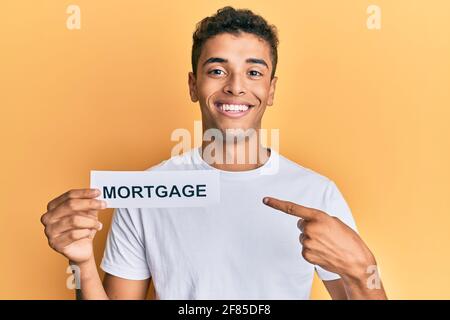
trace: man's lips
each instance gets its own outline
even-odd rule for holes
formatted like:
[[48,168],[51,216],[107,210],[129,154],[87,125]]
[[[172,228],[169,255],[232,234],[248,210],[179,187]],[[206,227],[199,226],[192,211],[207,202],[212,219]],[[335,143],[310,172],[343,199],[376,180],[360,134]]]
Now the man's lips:
[[230,102],[216,101],[214,104],[219,113],[232,118],[239,118],[244,116],[249,113],[254,106],[254,105],[250,104],[246,102]]

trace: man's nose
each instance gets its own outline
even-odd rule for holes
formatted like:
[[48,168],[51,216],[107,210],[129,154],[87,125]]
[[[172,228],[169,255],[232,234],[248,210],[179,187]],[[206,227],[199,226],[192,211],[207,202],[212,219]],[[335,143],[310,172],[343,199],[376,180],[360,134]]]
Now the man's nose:
[[245,84],[243,80],[237,75],[232,75],[224,87],[224,92],[228,94],[231,94],[237,96],[241,95],[246,93]]

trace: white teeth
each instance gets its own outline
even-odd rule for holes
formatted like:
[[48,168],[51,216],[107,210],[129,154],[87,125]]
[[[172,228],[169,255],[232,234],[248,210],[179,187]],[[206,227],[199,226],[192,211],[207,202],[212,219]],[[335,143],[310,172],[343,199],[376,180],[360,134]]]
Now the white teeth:
[[248,110],[249,106],[247,105],[237,105],[227,104],[223,104],[220,106],[223,111],[227,111],[242,112]]

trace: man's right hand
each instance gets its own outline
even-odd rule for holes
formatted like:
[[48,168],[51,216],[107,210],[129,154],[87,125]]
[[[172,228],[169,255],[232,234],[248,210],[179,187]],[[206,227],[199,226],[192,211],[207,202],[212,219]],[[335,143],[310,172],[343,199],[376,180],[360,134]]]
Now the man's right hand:
[[44,231],[50,247],[63,255],[71,261],[78,264],[88,261],[93,255],[93,240],[96,232],[102,229],[102,224],[98,220],[98,211],[106,208],[106,202],[94,198],[100,195],[100,191],[96,189],[77,189],[68,191],[49,202],[47,206],[47,212],[41,216],[41,222],[45,227]]

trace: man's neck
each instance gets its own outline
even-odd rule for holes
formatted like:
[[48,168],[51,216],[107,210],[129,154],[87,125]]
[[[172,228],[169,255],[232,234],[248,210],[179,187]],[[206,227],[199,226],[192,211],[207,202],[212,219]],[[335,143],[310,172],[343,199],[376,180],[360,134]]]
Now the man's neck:
[[230,142],[224,141],[202,141],[201,154],[203,159],[210,165],[215,168],[226,171],[246,171],[255,169],[265,164],[269,158],[271,153],[271,150],[262,146],[259,140],[259,134],[248,138],[237,141],[235,140]]

